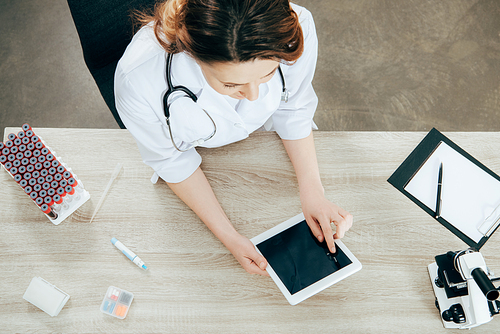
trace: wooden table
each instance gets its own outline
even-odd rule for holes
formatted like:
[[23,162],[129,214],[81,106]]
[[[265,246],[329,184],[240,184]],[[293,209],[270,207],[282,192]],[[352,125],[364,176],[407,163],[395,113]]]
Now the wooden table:
[[[0,202],[3,210],[0,220],[0,317],[1,331],[13,332],[196,333],[397,333],[442,333],[464,332],[444,329],[437,311],[427,269],[436,255],[452,250],[466,249],[466,245],[391,186],[386,180],[424,136],[423,132],[314,132],[319,164],[326,196],[353,214],[356,222],[343,241],[364,265],[361,271],[296,306],[291,307],[270,278],[247,274],[228,251],[193,213],[172,192],[164,182],[150,184],[151,169],[142,162],[133,138],[126,130],[59,129],[34,129],[76,173],[92,196],[77,212],[57,226],[51,224],[4,170],[0,171]],[[301,209],[295,174],[279,138],[273,133],[255,133],[245,140],[219,149],[199,149],[203,159],[202,166],[222,206],[238,231],[250,238],[299,213]],[[500,174],[500,133],[444,133],[451,139],[495,172]],[[69,294],[71,298],[57,317],[51,317],[21,298],[34,276],[40,276]],[[135,297],[126,319],[122,320],[101,313],[99,308],[107,288],[112,285],[130,291]],[[482,249],[487,265],[500,274],[500,233],[496,233]],[[145,272],[126,259],[109,241],[115,236],[139,255],[151,270]],[[94,221],[89,223],[93,211],[117,163],[124,163],[124,169],[115,182]],[[498,328],[500,319],[495,319],[480,327],[481,331],[492,332]],[[6,134],[19,130],[7,127]]]

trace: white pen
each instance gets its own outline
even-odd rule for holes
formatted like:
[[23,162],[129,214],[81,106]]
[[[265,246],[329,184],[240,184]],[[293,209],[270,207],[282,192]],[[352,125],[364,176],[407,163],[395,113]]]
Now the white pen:
[[134,263],[138,266],[147,271],[147,267],[144,263],[135,253],[128,249],[128,248],[115,238],[112,238],[111,241],[113,245],[114,245],[126,256]]

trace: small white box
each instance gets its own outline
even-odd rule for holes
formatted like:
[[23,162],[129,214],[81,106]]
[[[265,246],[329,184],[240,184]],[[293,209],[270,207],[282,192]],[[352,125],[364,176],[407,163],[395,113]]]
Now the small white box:
[[57,316],[70,297],[69,295],[40,277],[34,277],[32,280],[23,297],[27,301],[39,308],[51,316]]

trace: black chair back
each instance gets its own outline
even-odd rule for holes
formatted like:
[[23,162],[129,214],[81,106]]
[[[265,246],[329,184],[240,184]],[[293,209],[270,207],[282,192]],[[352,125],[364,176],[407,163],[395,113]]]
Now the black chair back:
[[114,95],[114,75],[117,63],[133,37],[135,25],[131,16],[133,10],[151,10],[158,0],[67,0],[81,43],[85,62],[95,81],[104,99],[120,128],[125,128],[116,110]]

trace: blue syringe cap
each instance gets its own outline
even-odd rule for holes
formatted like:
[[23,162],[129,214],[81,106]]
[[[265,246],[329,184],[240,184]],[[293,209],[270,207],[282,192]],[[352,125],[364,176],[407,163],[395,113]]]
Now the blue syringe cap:
[[111,240],[112,244],[114,245],[117,241],[117,239],[113,237]]

